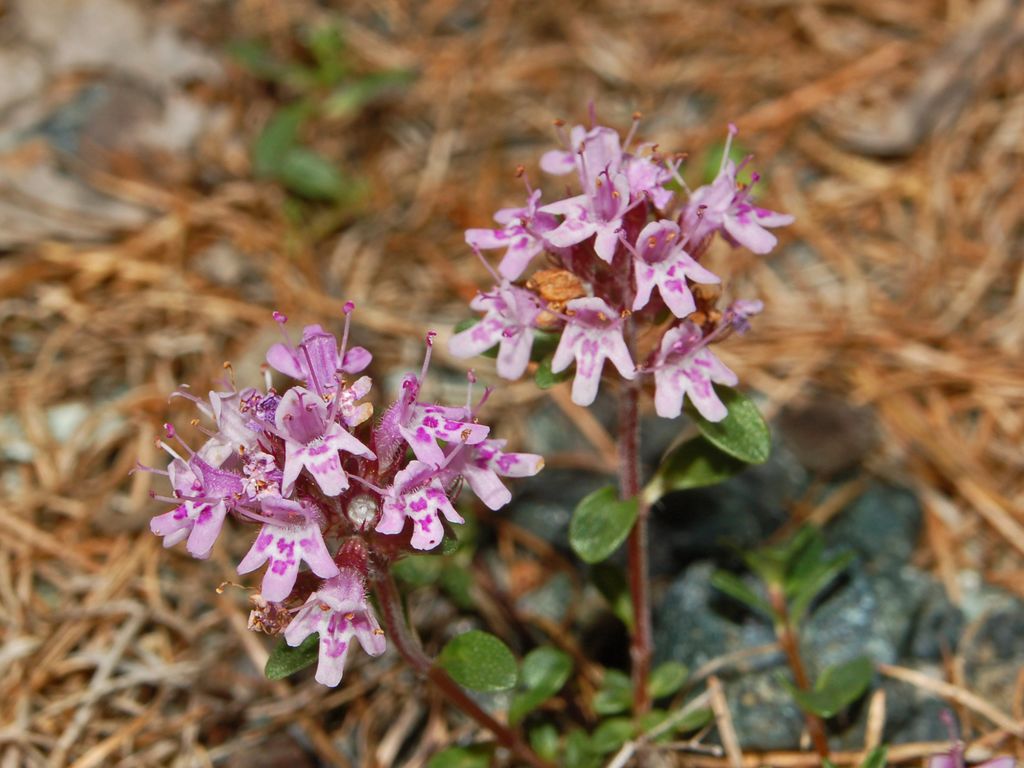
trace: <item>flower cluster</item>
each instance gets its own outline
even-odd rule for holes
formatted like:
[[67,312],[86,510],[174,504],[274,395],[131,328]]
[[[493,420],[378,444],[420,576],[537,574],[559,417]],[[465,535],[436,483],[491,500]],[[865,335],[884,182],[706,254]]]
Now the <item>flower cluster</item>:
[[[497,371],[509,380],[522,376],[530,364],[536,331],[560,332],[560,341],[547,362],[555,375],[576,364],[571,397],[580,406],[594,402],[606,360],[628,381],[647,375],[654,379],[656,412],[664,418],[678,417],[686,397],[707,420],[720,421],[727,413],[712,384],[735,385],[737,376],[713,354],[709,345],[747,327],[749,318],[762,308],[758,301],[736,301],[723,312],[715,308],[722,280],[700,263],[716,233],[730,243],[763,255],[777,243],[770,229],[792,223],[793,217],[756,206],[751,200],[751,187],[760,178],[754,173],[749,186],[737,182],[738,167],[728,156],[735,129],[732,125],[717,178],[691,192],[679,174],[680,160],[663,158],[652,143],[632,147],[637,122],[624,142],[612,128],[575,126],[564,138],[566,149],[544,153],[539,164],[544,172],[578,180],[580,193],[542,206],[541,191],[527,187],[528,201],[522,208],[503,209],[496,214],[497,229],[468,229],[465,241],[476,250],[504,249],[492,290],[478,294],[470,307],[485,313],[480,322],[450,338],[450,352],[465,358],[498,346]],[[645,326],[658,329],[661,338],[638,355],[637,329]],[[543,260],[542,268],[527,276],[527,270]],[[688,193],[682,200],[673,187]],[[645,333],[641,341],[658,338]]]
[[[478,422],[477,413],[488,392],[474,405],[472,373],[466,405],[451,407],[424,401],[421,394],[434,335],[429,334],[422,372],[405,376],[400,395],[374,422],[369,376],[361,375],[371,363],[371,354],[361,347],[346,348],[352,304],[348,304],[342,343],[317,324],[305,327],[297,344],[288,339],[285,316],[274,313],[286,340],[271,347],[265,357],[270,367],[297,382],[280,393],[272,387],[269,369],[263,387],[210,392],[207,402],[183,389],[176,394],[191,399],[214,426],[205,430],[208,440],[194,451],[169,426],[162,447],[172,457],[167,471],[144,468],[168,476],[174,494],[160,498],[176,506],[152,519],[151,528],[169,547],[182,542],[193,557],[208,558],[227,517],[260,526],[250,550],[236,567],[240,575],[265,567],[251,626],[282,634],[289,645],[296,646],[315,632],[319,634],[318,682],[333,686],[340,681],[347,649],[354,637],[371,656],[384,652],[384,637],[367,597],[367,577],[407,550],[432,550],[442,542],[447,525],[465,522],[453,506],[454,494],[465,484],[491,510],[507,504],[512,497],[500,478],[535,475],[544,465],[540,455],[506,452],[504,441],[490,438],[489,427]],[[304,561],[310,573],[299,573]]]

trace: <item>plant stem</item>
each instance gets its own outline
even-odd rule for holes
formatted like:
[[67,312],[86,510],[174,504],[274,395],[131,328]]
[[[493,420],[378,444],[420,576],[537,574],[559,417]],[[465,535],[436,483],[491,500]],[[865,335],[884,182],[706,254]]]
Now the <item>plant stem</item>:
[[[651,702],[648,691],[648,682],[652,652],[652,642],[648,547],[648,509],[640,492],[639,439],[639,379],[626,383],[621,395],[618,427],[620,459],[619,476],[620,498],[624,500],[635,499],[638,506],[637,518],[628,540],[628,571],[633,610],[633,632],[631,640],[631,669],[634,699],[634,716],[640,718],[650,710]],[[626,321],[626,340],[631,349],[635,348],[633,323]]]
[[390,572],[385,570],[375,578],[375,586],[381,609],[383,622],[387,636],[407,663],[421,676],[433,683],[452,704],[493,734],[499,743],[508,749],[520,759],[534,768],[551,768],[550,764],[541,759],[522,739],[518,733],[494,718],[470,697],[442,668],[438,667],[426,653],[407,625],[400,596]]
[[[770,587],[769,594],[772,606],[778,617],[775,627],[775,631],[778,641],[784,652],[793,675],[797,688],[804,691],[811,691],[811,684],[803,664],[799,648],[799,640],[790,619],[784,594],[777,587]],[[819,716],[805,712],[804,717],[806,726],[813,742],[815,750],[822,759],[829,758],[829,749],[824,722]]]

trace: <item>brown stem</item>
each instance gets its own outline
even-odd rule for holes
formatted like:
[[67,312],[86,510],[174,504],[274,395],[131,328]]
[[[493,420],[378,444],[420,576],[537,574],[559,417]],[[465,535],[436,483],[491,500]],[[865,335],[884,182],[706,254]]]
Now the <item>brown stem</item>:
[[[652,641],[648,549],[648,509],[640,492],[639,439],[639,381],[627,382],[621,396],[618,428],[620,457],[619,482],[621,500],[634,499],[638,506],[637,518],[628,540],[628,575],[633,608],[634,627],[631,642],[631,667],[634,698],[634,714],[638,719],[650,710],[651,702],[648,690],[648,682],[652,652]],[[633,324],[627,320],[626,335],[629,346],[635,349]]]
[[[771,587],[769,593],[772,606],[778,618],[775,625],[775,631],[778,641],[786,656],[788,664],[793,674],[797,688],[803,691],[811,691],[811,684],[803,664],[799,648],[799,641],[790,619],[785,597],[779,588]],[[822,759],[829,759],[829,749],[824,722],[819,716],[805,712],[804,717],[806,726],[813,742],[815,750]]]
[[385,571],[374,580],[387,636],[407,663],[420,675],[432,682],[451,703],[493,734],[499,743],[533,768],[552,768],[550,764],[540,758],[522,739],[519,734],[497,720],[476,703],[442,668],[436,666],[407,626],[400,597],[393,579],[389,572]]

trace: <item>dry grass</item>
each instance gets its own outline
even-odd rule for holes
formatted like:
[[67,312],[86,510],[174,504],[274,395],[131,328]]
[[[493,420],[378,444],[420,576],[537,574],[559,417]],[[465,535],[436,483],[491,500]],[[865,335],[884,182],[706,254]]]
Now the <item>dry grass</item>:
[[[295,765],[375,765],[420,765],[436,746],[469,733],[388,657],[370,665],[356,661],[339,690],[260,678],[269,643],[245,629],[245,591],[230,586],[217,593],[245,542],[229,541],[205,564],[162,550],[148,531],[150,476],[128,474],[136,459],[155,461],[153,441],[161,421],[191,418],[166,396],[178,382],[208,383],[230,358],[239,377],[252,376],[273,307],[302,320],[338,318],[343,300],[355,300],[362,338],[386,368],[415,358],[424,329],[455,321],[484,273],[461,243],[461,231],[519,195],[514,166],[535,163],[555,117],[580,118],[593,98],[604,120],[624,127],[634,109],[645,112],[644,137],[698,155],[733,119],[769,177],[771,204],[798,217],[779,252],[766,260],[718,250],[714,263],[743,274],[743,286],[768,304],[754,334],[728,347],[726,360],[777,409],[819,387],[875,408],[884,435],[867,469],[914,484],[925,502],[928,535],[919,556],[959,596],[954,574],[965,567],[1024,596],[1024,358],[1018,353],[1024,340],[1024,22],[1018,3],[765,0],[520,3],[350,2],[349,43],[367,66],[413,68],[419,76],[402,98],[354,124],[323,127],[323,142],[373,183],[369,202],[357,217],[321,237],[298,231],[281,215],[281,192],[250,180],[238,144],[269,111],[270,96],[238,72],[202,97],[229,110],[228,128],[206,138],[197,153],[145,163],[123,158],[93,184],[154,211],[146,224],[102,244],[44,241],[0,257],[0,400],[32,451],[27,460],[0,465],[6,483],[0,522],[0,766]],[[310,0],[247,0],[237,3],[165,2],[159,12],[214,47],[232,33],[276,35],[326,12]],[[501,525],[499,539],[520,573],[558,560],[539,543]],[[240,255],[245,280],[216,281],[200,264],[213,244],[227,244]],[[82,403],[86,416],[66,435],[53,434],[53,406]],[[598,424],[577,416],[600,461],[610,447]],[[484,615],[516,628],[500,594],[490,593]],[[507,390],[495,406],[532,402],[539,396],[524,384]],[[724,765],[729,759],[678,752],[678,765]],[[808,765],[796,754],[763,758],[775,765]],[[908,745],[892,757],[916,761],[928,751]],[[453,619],[419,604],[428,626]],[[1020,702],[1003,727],[1024,722]],[[1010,744],[999,732],[987,731],[990,746]],[[564,626],[543,629],[565,643]]]

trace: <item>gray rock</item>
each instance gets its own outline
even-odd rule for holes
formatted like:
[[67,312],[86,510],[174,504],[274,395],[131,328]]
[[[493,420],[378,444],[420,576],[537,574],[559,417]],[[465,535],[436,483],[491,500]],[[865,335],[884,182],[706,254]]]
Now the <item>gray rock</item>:
[[675,576],[688,563],[698,559],[729,557],[739,549],[751,548],[760,544],[788,518],[784,503],[799,492],[806,481],[806,473],[801,470],[789,452],[777,446],[770,460],[763,465],[749,467],[740,474],[719,485],[668,494],[651,508],[651,569],[654,576]]
[[840,513],[836,520],[825,531],[827,541],[832,545],[846,547],[860,554],[872,570],[899,567],[908,561],[914,550],[921,528],[922,514],[919,502],[911,491],[893,486],[877,484],[871,487],[855,501]]

